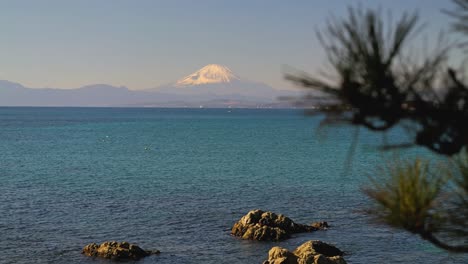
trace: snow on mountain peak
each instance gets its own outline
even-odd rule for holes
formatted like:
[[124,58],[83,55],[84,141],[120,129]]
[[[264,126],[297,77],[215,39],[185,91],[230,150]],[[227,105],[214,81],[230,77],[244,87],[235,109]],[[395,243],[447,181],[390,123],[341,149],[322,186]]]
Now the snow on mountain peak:
[[176,82],[176,86],[185,86],[206,84],[219,83],[229,83],[235,80],[239,80],[239,78],[233,74],[231,70],[227,67],[222,65],[214,64],[209,64],[194,73],[183,78]]

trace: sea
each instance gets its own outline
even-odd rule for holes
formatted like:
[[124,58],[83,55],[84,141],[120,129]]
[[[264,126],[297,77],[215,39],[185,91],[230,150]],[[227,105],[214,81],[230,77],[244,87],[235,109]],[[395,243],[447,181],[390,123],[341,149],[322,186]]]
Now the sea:
[[[161,255],[153,255],[134,263],[261,263],[266,260],[270,247],[279,246],[292,250],[307,240],[321,240],[335,245],[346,253],[345,258],[348,263],[468,263],[468,256],[448,253],[409,233],[377,224],[362,212],[371,204],[361,190],[369,185],[369,179],[382,173],[381,167],[395,157],[412,158],[420,156],[432,159],[434,154],[420,147],[390,153],[380,150],[382,142],[406,142],[410,140],[404,130],[397,128],[384,135],[348,126],[321,126],[323,115],[307,115],[296,109],[172,109],[150,108],[59,108],[9,107],[0,109],[0,263],[82,263],[89,264],[114,263],[109,260],[95,259],[82,255],[81,250],[88,243],[112,240],[134,242],[144,249],[161,251]],[[329,230],[298,234],[283,242],[245,241],[230,235],[231,226],[253,208],[284,214],[300,224],[326,220],[330,226]]]

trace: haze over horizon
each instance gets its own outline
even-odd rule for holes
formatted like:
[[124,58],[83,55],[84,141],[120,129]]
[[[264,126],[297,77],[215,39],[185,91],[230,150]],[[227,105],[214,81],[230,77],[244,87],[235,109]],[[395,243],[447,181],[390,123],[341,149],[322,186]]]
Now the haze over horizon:
[[[26,87],[73,88],[99,83],[128,87],[132,89],[148,89],[172,82],[208,64],[219,64],[228,66],[237,74],[245,79],[262,82],[276,88],[289,88],[294,86],[283,79],[282,64],[311,72],[317,71],[324,61],[324,55],[315,35],[315,29],[323,26],[330,14],[341,15],[351,3],[336,0],[296,1],[292,4],[285,1],[206,1],[198,2],[177,0],[173,1],[59,1],[55,0],[37,1],[20,0],[16,1],[0,1],[0,29],[5,37],[0,43],[0,79],[20,83]],[[440,11],[450,2],[433,0],[393,1],[368,1],[359,1],[364,6],[380,6],[393,12],[395,17],[404,11],[419,10],[422,22],[427,22],[429,30],[447,29],[448,19]]]
[[0,106],[58,106],[93,107],[166,107],[201,108],[205,107],[216,108],[287,108],[295,107],[292,101],[285,101],[286,98],[292,98],[299,95],[298,91],[275,89],[266,84],[242,79],[237,76],[225,65],[209,64],[195,72],[174,82],[151,89],[141,90],[131,90],[124,86],[119,87],[105,84],[88,85],[73,89],[33,88],[24,86],[18,83],[0,80]]

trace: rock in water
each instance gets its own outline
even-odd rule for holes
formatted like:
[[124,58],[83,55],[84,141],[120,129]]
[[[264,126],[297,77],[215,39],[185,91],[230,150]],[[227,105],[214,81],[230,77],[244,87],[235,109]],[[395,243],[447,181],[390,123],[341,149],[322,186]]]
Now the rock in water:
[[159,254],[160,252],[158,250],[154,251],[146,251],[142,249],[136,245],[125,242],[108,241],[101,244],[92,243],[85,246],[83,249],[82,253],[88,256],[105,258],[119,260],[138,260],[144,257],[154,254]]
[[292,252],[286,249],[279,247],[274,247],[270,249],[268,259],[262,264],[346,264],[346,262],[342,256],[343,252],[337,248],[333,246],[317,240],[313,240],[305,243],[300,246]]
[[311,226],[316,228],[318,230],[325,230],[329,228],[329,226],[327,222],[314,222],[316,223],[312,223]]
[[241,239],[246,239],[262,241],[280,241],[289,238],[293,233],[308,232],[325,229],[329,226],[326,222],[313,223],[312,225],[308,225],[298,224],[294,222],[289,218],[281,214],[277,214],[260,210],[252,210],[244,216],[232,227],[231,234],[243,238]]
[[320,254],[324,255],[328,257],[338,256],[342,256],[344,253],[340,250],[334,246],[328,244],[318,240],[312,240],[304,243],[300,246],[294,251],[294,254],[300,257],[301,257],[309,255],[316,255]]

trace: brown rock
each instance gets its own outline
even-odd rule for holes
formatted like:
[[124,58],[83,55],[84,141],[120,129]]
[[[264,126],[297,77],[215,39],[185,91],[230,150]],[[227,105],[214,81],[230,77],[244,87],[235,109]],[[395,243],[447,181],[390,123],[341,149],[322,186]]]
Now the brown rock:
[[337,248],[333,246],[320,241],[314,240],[316,241],[309,241],[305,243],[300,246],[293,252],[291,252],[286,249],[278,247],[273,247],[269,252],[268,260],[263,263],[266,264],[346,264],[346,262],[342,256],[343,252]]
[[312,240],[304,243],[300,246],[294,251],[294,254],[300,257],[306,255],[315,255],[320,254],[324,255],[328,257],[337,256],[342,256],[343,252],[337,248],[333,246],[318,240]]
[[137,260],[150,255],[160,253],[158,250],[154,251],[146,251],[142,249],[136,245],[125,242],[108,241],[101,244],[92,243],[85,246],[83,249],[82,253],[88,256],[95,257],[99,257],[118,260],[129,260],[127,259]]
[[321,255],[315,255],[314,258],[314,262],[312,262],[310,263],[317,264],[346,264],[346,262],[343,258],[342,256],[327,257],[323,255],[319,254]]
[[273,247],[269,252],[268,264],[297,264],[297,256],[296,256],[291,252],[284,248],[278,247]]
[[315,228],[317,229],[315,230],[325,230],[329,228],[329,226],[327,222],[315,222],[310,225]]
[[266,240],[271,241],[280,241],[289,238],[293,233],[310,232],[325,228],[323,222],[315,226],[298,224],[293,221],[289,218],[281,214],[277,214],[260,210],[254,210],[249,212],[238,221],[234,225],[231,231],[232,235],[240,237],[243,239],[257,240],[262,241]]

